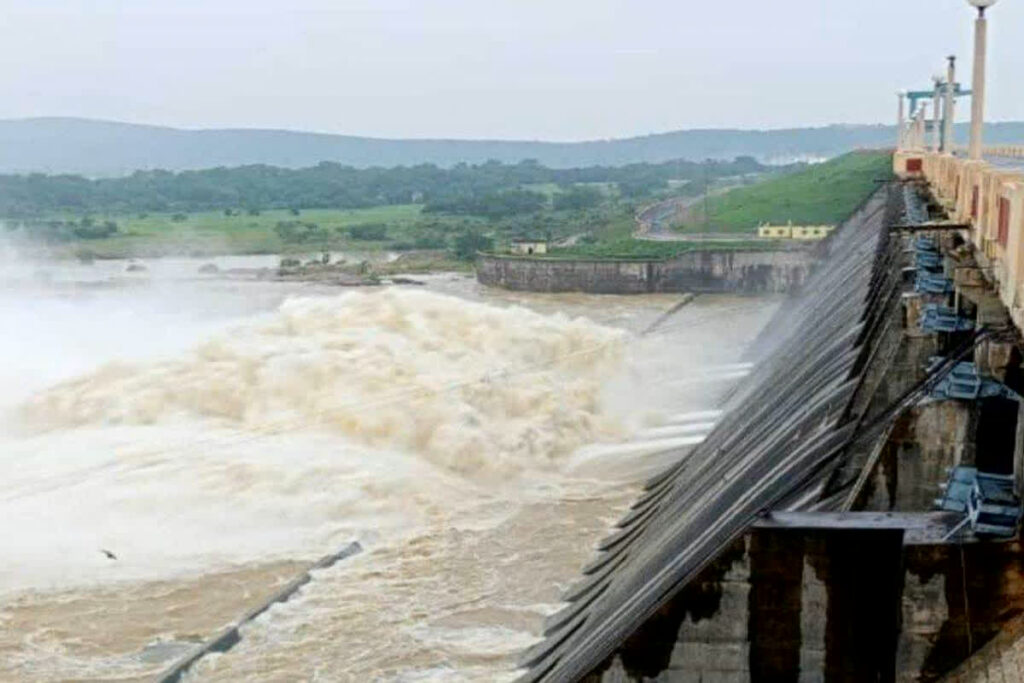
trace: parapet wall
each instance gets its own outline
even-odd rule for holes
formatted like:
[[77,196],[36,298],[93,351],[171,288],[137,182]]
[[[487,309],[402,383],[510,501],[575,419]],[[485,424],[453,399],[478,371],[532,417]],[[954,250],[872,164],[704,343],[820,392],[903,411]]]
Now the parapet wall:
[[747,294],[782,293],[796,291],[807,277],[816,261],[814,249],[776,250],[705,250],[688,252],[673,259],[657,260],[603,259],[563,259],[480,254],[476,266],[477,278],[482,284],[519,291],[627,294],[688,292],[703,293],[733,292]]
[[[1024,172],[1021,168],[1009,169],[980,160],[971,160],[946,154],[909,150],[901,150],[894,155],[894,171],[903,179],[923,178],[928,184],[934,198],[946,211],[951,221],[965,225],[965,235],[975,247],[976,255],[986,274],[995,283],[999,296],[1018,329],[1024,329]],[[998,148],[991,151],[1016,154],[1013,149]]]

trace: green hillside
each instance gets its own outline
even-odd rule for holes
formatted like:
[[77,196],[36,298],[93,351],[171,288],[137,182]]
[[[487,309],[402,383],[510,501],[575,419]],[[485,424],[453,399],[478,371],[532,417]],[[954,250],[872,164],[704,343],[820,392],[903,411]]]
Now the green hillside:
[[705,223],[704,216],[697,212],[686,222],[677,228],[680,232],[706,232],[713,231],[736,232],[753,231],[759,223],[833,224],[843,219],[877,186],[877,180],[891,176],[891,154],[880,151],[859,151],[849,153],[798,172],[773,178],[755,185],[738,188],[710,200],[710,219]]

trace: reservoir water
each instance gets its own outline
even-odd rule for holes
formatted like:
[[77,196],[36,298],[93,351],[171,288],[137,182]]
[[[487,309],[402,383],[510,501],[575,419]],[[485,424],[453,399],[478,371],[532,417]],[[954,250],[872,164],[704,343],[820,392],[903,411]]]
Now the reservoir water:
[[223,275],[225,270],[272,266],[263,256],[221,259],[220,274],[198,275],[199,260],[147,261],[144,270],[113,261],[84,264],[30,262],[8,253],[0,260],[0,548],[0,680],[148,680],[203,639],[251,609],[315,560],[358,539],[365,551],[315,575],[300,594],[244,627],[242,641],[227,654],[206,656],[193,670],[189,680],[488,681],[513,679],[512,657],[538,637],[542,617],[558,608],[560,595],[637,491],[639,482],[702,438],[714,422],[721,397],[748,371],[740,356],[779,303],[777,299],[703,296],[643,334],[679,297],[672,296],[611,297],[519,294],[486,290],[465,275],[413,276],[424,284],[351,289]]

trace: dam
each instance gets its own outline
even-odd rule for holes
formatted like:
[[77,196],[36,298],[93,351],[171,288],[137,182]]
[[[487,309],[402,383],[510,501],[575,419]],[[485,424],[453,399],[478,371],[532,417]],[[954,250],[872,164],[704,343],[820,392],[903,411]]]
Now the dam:
[[[507,683],[1007,683],[1024,680],[1024,147],[982,145],[984,51],[968,87],[956,82],[953,63],[925,89],[899,93],[896,135],[877,125],[865,144],[887,148],[846,154],[846,171],[805,151],[846,126],[786,131],[785,173],[753,159],[629,163],[614,140],[591,145],[602,167],[550,169],[535,162],[385,166],[392,140],[372,142],[364,169],[333,161],[298,170],[263,165],[162,172],[148,127],[103,126],[140,154],[139,171],[123,178],[21,173],[0,178],[0,203],[14,208],[0,240],[0,454],[0,681]],[[265,118],[246,82],[278,103],[352,126],[363,106],[377,107],[376,126],[410,117],[430,126],[430,92],[443,95],[440,120],[453,131],[491,105],[501,126],[523,126],[527,113],[578,136],[623,114],[635,128],[682,115],[723,124],[816,115],[801,97],[831,108],[864,84],[894,41],[870,40],[869,30],[907,32],[853,2],[788,13],[766,3],[703,6],[719,20],[665,3],[657,23],[621,3],[596,3],[580,13],[513,2],[501,7],[414,8],[256,8],[270,30],[240,42],[253,22],[240,11],[184,11],[192,65],[231,81],[207,91]],[[181,53],[169,10],[150,32],[129,24],[65,34],[119,38],[103,53],[105,71],[141,39],[142,82],[160,82],[147,57]],[[174,149],[189,158],[187,138],[246,152],[247,133],[177,131]],[[638,159],[671,157],[674,135],[636,138]],[[955,105],[972,96],[971,144],[954,144]],[[88,102],[21,69],[24,82],[46,96],[86,107]],[[663,229],[693,201],[703,178],[703,211],[677,233]],[[751,153],[777,132],[725,131]],[[281,83],[292,44],[302,44],[293,83]],[[293,132],[262,131],[259,136],[298,152]],[[968,0],[977,8],[976,37],[983,49],[987,0]],[[508,242],[519,255],[482,254],[470,275],[473,253]],[[353,92],[348,75],[379,84],[377,97]],[[936,36],[934,14],[916,13],[914,30]],[[476,143],[423,140],[421,146],[485,150]],[[25,147],[74,147],[70,134]],[[173,61],[175,82],[189,84],[186,60]],[[751,186],[709,202],[732,179]],[[58,27],[59,13],[43,11],[37,28]],[[88,76],[88,48],[77,69],[44,69]],[[637,216],[659,228],[627,235]],[[129,11],[76,14],[77,24]],[[127,93],[96,87],[112,107]],[[336,95],[349,105],[340,120],[330,109]],[[813,78],[796,85],[781,64]],[[749,37],[774,36],[770,54]],[[695,60],[702,40],[720,52]],[[304,101],[302,75],[317,81]],[[89,155],[115,158],[99,143]],[[203,61],[203,37],[216,51]]]
[[930,681],[1021,680],[1021,616],[1024,611],[1024,558],[1018,536],[1024,475],[1024,422],[1021,418],[1021,237],[1024,233],[1024,177],[1000,165],[924,150],[919,137],[897,150],[892,163],[897,180],[885,182],[827,241],[825,259],[754,343],[754,374],[725,407],[725,415],[706,440],[650,481],[564,596],[568,604],[546,620],[545,639],[524,652],[522,681]]

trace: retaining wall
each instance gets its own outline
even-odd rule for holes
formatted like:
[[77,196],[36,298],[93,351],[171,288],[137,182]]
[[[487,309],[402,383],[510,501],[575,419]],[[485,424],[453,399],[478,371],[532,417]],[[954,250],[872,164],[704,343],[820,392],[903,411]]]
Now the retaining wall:
[[816,262],[814,249],[767,250],[713,250],[688,252],[673,259],[657,260],[601,259],[567,259],[480,254],[476,266],[477,278],[482,284],[519,291],[600,293],[621,294],[694,292],[699,293],[731,292],[753,294],[793,292],[800,287]]

